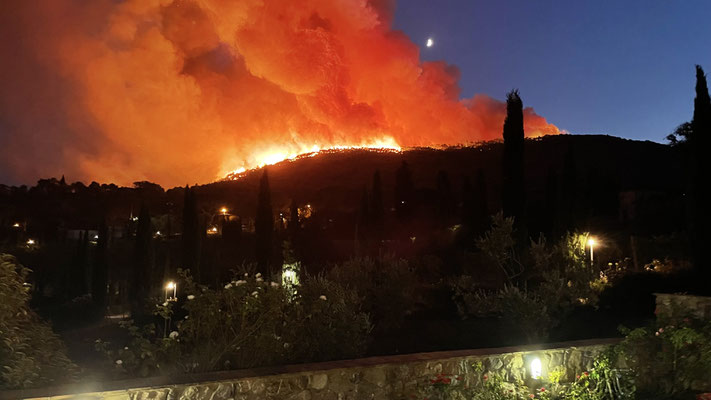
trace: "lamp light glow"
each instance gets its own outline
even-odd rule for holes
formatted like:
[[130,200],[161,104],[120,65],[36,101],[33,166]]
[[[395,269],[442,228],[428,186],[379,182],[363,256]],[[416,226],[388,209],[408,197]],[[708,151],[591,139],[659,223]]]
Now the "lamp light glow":
[[531,361],[530,366],[530,374],[533,379],[537,380],[541,378],[542,374],[542,365],[541,360],[537,357]]

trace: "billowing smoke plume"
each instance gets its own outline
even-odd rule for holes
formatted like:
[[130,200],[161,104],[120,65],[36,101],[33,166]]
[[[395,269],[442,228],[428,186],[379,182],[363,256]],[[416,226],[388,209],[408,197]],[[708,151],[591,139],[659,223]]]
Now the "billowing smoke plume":
[[[65,0],[11,1],[4,2],[0,20],[0,164],[2,180],[25,182],[64,173],[71,179],[110,181],[126,184],[141,179],[169,185],[211,181],[230,171],[250,167],[298,153],[336,146],[418,146],[465,143],[500,138],[505,110],[501,102],[482,95],[459,101],[458,69],[443,62],[420,62],[418,48],[406,36],[389,28],[395,2],[388,0]],[[531,136],[555,133],[559,130],[527,108],[526,133]]]

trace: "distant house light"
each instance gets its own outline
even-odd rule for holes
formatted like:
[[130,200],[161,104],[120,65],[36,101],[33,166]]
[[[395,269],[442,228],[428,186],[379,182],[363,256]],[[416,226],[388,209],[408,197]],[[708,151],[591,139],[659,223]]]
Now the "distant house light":
[[33,239],[28,239],[27,241],[27,245],[32,245],[36,244],[35,240]]
[[20,224],[18,223],[14,223],[12,226],[15,228],[19,228],[20,226]]

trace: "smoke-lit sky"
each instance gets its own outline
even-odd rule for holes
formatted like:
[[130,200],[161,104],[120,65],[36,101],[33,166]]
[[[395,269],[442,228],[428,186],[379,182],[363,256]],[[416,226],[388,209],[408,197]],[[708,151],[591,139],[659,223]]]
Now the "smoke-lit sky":
[[[558,133],[559,128],[575,133],[602,132],[627,137],[658,140],[691,115],[694,62],[709,67],[709,1],[557,1],[389,0],[42,0],[32,1],[8,0],[0,8],[0,183],[33,183],[39,178],[65,174],[69,180],[127,183],[146,179],[167,186],[213,181],[232,171],[270,163],[304,152],[343,146],[417,146],[467,143],[500,138],[505,111],[502,100],[509,89],[520,88],[525,106],[525,128],[528,136]],[[431,35],[434,46],[423,46]]]
[[[475,0],[407,0],[398,2],[394,25],[423,47],[423,59],[444,59],[460,67],[462,95],[485,93],[498,98],[512,87],[520,87],[525,103],[535,105],[536,111],[561,128],[573,133],[607,133],[617,136],[663,142],[663,138],[679,124],[692,117],[695,64],[700,64],[711,73],[711,0],[511,0],[497,1]],[[433,37],[436,45],[426,50],[424,46],[428,37]]]

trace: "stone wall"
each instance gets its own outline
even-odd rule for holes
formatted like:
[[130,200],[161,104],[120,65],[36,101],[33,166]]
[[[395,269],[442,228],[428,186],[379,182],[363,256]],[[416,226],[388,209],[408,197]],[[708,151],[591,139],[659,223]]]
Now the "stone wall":
[[694,317],[700,319],[711,319],[711,297],[698,296],[681,294],[669,294],[655,293],[656,299],[656,312],[658,316],[677,317]]
[[575,375],[590,369],[593,359],[618,340],[607,339],[592,341],[580,341],[541,346],[533,346],[426,353],[397,356],[375,357],[362,359],[249,370],[230,371],[172,377],[164,377],[99,384],[69,385],[54,388],[20,391],[0,392],[0,399],[85,400],[247,400],[266,399],[303,400],[340,399],[344,400],[375,399],[404,399],[417,392],[418,386],[425,384],[438,373],[459,375],[464,385],[478,378],[473,365],[481,363],[485,373],[498,373],[510,381],[531,379],[530,362],[536,358],[540,359],[544,378],[552,368],[564,367],[566,381],[574,379]]

